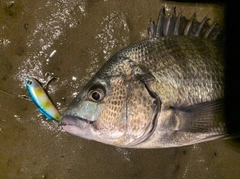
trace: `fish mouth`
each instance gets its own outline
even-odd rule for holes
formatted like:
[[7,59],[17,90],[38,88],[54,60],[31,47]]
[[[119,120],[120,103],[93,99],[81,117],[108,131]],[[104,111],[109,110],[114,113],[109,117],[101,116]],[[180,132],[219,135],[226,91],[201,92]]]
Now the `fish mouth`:
[[81,137],[86,135],[88,134],[89,136],[89,130],[86,129],[89,129],[89,125],[91,124],[91,121],[88,120],[80,117],[70,115],[66,115],[61,118],[61,123],[60,125],[62,126],[63,130],[74,135],[81,136]]
[[[78,126],[82,128],[82,123],[91,123],[86,119],[84,119],[80,117],[69,115],[65,115],[67,116],[63,116],[61,119],[61,123],[63,126],[68,125],[73,125]],[[78,122],[81,121],[83,122]]]

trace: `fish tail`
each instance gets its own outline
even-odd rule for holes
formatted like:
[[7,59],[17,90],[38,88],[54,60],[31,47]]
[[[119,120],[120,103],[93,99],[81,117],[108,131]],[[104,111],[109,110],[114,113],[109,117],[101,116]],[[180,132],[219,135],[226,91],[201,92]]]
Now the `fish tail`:
[[196,19],[196,13],[193,13],[192,18],[188,19],[184,16],[182,16],[182,12],[180,12],[177,16],[176,13],[176,8],[172,9],[169,15],[166,15],[165,9],[164,7],[160,9],[160,10],[157,22],[157,24],[155,24],[150,18],[150,21],[148,27],[148,38],[151,39],[163,36],[180,35],[191,36],[202,37],[210,39],[217,39],[221,33],[221,27],[217,23],[213,23],[213,26],[208,24],[209,19],[206,15],[200,23]]

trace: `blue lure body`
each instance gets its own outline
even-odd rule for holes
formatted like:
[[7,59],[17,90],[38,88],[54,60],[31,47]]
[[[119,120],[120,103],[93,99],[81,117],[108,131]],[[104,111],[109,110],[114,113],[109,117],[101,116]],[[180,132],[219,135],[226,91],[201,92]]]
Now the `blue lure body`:
[[60,114],[49,98],[48,96],[38,81],[32,78],[25,78],[26,87],[31,99],[38,108],[39,111],[49,120],[54,120],[58,122],[60,121],[61,116]]

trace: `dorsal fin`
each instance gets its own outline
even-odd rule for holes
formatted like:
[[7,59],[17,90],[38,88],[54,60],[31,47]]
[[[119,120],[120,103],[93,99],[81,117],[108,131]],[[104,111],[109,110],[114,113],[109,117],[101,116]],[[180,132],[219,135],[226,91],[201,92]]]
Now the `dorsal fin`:
[[179,35],[191,36],[202,37],[210,39],[217,39],[221,31],[220,26],[216,23],[212,24],[214,25],[209,25],[208,22],[209,19],[206,15],[200,23],[196,19],[196,13],[194,13],[190,19],[187,19],[184,15],[183,17],[181,11],[177,16],[176,13],[176,8],[172,8],[170,15],[166,15],[165,11],[165,7],[161,8],[159,14],[157,24],[155,25],[154,21],[150,20],[148,27],[148,38],[151,39],[158,37],[164,36]]

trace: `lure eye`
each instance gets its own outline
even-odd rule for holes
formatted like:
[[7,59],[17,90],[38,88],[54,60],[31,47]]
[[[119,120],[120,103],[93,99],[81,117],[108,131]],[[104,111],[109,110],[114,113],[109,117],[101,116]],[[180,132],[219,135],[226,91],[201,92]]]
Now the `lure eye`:
[[32,80],[27,80],[27,84],[30,85],[32,85]]
[[96,89],[91,89],[88,93],[88,97],[91,101],[95,102],[99,102],[99,101],[103,100],[104,96],[105,98],[105,93],[103,89],[101,88],[94,88]]

